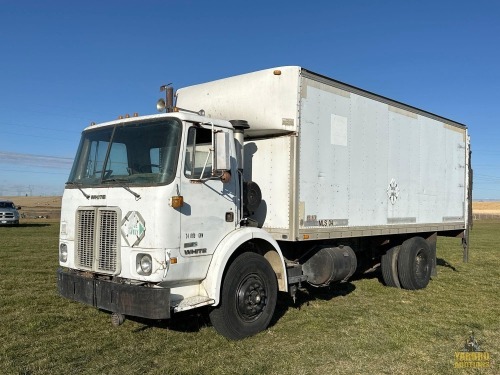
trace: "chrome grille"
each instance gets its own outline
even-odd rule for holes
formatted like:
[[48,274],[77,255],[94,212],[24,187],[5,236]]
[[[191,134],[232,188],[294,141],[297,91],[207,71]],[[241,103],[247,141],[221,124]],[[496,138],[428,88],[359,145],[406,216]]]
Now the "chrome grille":
[[76,264],[81,268],[106,273],[110,273],[114,274],[119,272],[119,226],[118,228],[119,215],[117,209],[97,208],[84,208],[77,211],[76,250]]
[[86,269],[92,269],[94,257],[94,247],[95,241],[94,237],[95,227],[95,210],[78,210],[77,231],[77,239],[76,243],[77,265]]
[[107,211],[101,210],[99,213],[100,224],[99,239],[98,269],[104,271],[113,272],[116,270],[117,262],[117,237],[118,233],[117,220],[117,211]]

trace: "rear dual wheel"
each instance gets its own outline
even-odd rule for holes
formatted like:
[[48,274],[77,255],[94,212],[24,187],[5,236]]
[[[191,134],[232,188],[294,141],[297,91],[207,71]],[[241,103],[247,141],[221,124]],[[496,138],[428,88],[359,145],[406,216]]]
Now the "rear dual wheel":
[[405,241],[401,246],[400,253],[398,259],[398,273],[401,286],[406,289],[412,290],[425,288],[429,284],[432,267],[432,259],[430,247],[427,241],[420,237],[414,237]]
[[402,246],[396,246],[390,249],[382,256],[381,265],[383,279],[386,285],[393,287],[402,288],[410,290],[422,289],[426,287],[430,280],[432,265],[432,256],[429,244],[426,240],[420,237],[413,237],[403,242]]
[[398,258],[400,250],[400,245],[391,248],[382,256],[381,261],[381,268],[383,280],[386,285],[392,287],[401,288],[401,285],[399,281],[398,270]]

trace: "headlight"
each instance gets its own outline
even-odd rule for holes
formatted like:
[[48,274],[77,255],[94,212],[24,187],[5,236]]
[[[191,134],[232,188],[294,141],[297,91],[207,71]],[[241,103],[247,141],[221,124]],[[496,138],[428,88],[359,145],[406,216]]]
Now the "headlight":
[[59,260],[64,263],[67,261],[68,255],[67,244],[63,243],[61,243],[59,249]]
[[151,274],[153,266],[152,263],[152,259],[150,255],[148,254],[138,254],[136,258],[136,260],[137,272],[141,275],[146,275],[146,276]]

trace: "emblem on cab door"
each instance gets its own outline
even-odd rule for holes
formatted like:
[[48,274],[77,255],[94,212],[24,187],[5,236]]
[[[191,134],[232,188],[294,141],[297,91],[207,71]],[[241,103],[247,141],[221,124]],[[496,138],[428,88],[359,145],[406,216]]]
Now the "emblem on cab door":
[[144,237],[146,228],[144,219],[139,212],[135,211],[129,211],[125,217],[122,221],[121,226],[121,230],[122,236],[126,242],[128,246],[134,247],[138,245]]

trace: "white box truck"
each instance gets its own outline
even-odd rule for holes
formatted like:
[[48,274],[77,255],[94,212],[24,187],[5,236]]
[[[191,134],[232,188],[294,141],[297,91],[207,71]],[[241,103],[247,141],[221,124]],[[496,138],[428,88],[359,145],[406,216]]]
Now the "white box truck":
[[62,296],[111,312],[113,324],[121,324],[127,315],[153,319],[169,319],[173,313],[209,305],[211,322],[218,332],[231,339],[241,339],[266,329],[273,315],[279,290],[294,295],[304,283],[319,287],[347,281],[354,273],[380,267],[384,284],[409,290],[425,288],[436,271],[436,236],[461,237],[466,256],[471,196],[470,141],[465,125],[292,65],[250,73],[180,89],[173,96],[173,88],[167,88],[167,100],[159,100],[160,115],[133,116],[85,128],[63,196],[59,248],[58,290]]

